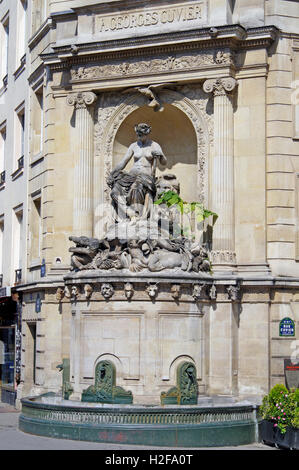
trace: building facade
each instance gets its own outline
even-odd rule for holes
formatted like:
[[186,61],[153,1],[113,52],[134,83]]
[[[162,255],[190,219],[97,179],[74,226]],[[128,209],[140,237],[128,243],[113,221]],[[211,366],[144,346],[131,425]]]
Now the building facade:
[[[149,316],[152,309],[141,290],[134,298],[144,329],[165,346],[148,362],[143,334],[133,348],[136,368],[133,373],[124,365],[119,380],[127,388],[143,390],[143,377],[136,370],[155,368],[154,380],[167,390],[174,380],[172,366],[180,356],[190,356],[196,365],[201,393],[262,396],[275,383],[284,382],[284,360],[296,356],[299,318],[299,199],[299,96],[299,4],[292,0],[225,1],[221,0],[144,1],[41,0],[0,2],[2,46],[0,106],[1,158],[0,214],[2,247],[3,299],[9,299],[8,293],[18,293],[19,322],[22,326],[22,355],[17,398],[61,389],[61,377],[56,367],[66,358],[76,357],[70,371],[78,394],[92,382],[96,365],[108,342],[99,330],[94,340],[84,314],[79,321],[90,340],[75,343],[79,356],[72,352],[72,328],[76,330],[77,308],[72,299],[60,293],[65,287],[63,278],[70,270],[69,235],[102,237],[105,207],[110,201],[105,178],[134,139],[133,124],[150,121],[153,137],[162,147],[169,162],[168,169],[180,180],[182,197],[188,201],[199,200],[219,215],[210,249],[214,283],[218,292],[216,304],[204,296],[199,303],[201,333],[194,341],[194,350],[178,352],[166,334],[175,335],[177,324],[190,341],[189,315],[193,311],[192,294],[187,292],[173,321],[164,311],[165,297],[157,297],[155,320]],[[111,313],[111,340],[120,343],[114,354],[123,365],[129,354],[125,341],[117,339],[118,319],[126,310],[122,301],[122,285],[116,283],[116,303],[107,307],[100,303],[85,305],[85,297],[79,298],[86,311]],[[279,336],[279,323],[289,317],[295,324],[295,336]],[[165,110],[156,113],[146,92],[154,89]]]

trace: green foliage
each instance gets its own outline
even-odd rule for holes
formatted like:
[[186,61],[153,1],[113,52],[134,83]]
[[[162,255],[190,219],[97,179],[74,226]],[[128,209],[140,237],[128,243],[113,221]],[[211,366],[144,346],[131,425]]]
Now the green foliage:
[[276,384],[271,390],[263,399],[260,409],[263,419],[269,420],[275,423],[274,426],[277,426],[282,434],[286,433],[287,427],[299,428],[299,389],[293,389],[289,391],[283,384]]
[[202,203],[196,202],[187,203],[176,193],[172,191],[168,191],[163,193],[159,199],[154,204],[166,204],[168,208],[174,205],[177,205],[181,213],[187,213],[194,212],[197,222],[201,222],[210,216],[213,216],[213,225],[216,221],[219,216],[215,213],[205,208]]
[[294,390],[292,390],[293,404],[294,411],[293,416],[291,420],[291,424],[293,428],[298,429],[299,429],[299,390],[298,388]]

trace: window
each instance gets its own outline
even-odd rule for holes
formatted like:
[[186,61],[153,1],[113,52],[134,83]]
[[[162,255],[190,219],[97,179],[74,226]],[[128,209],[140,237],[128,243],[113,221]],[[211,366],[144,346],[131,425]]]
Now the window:
[[32,100],[31,126],[32,132],[32,137],[31,146],[32,144],[31,152],[34,157],[42,152],[43,144],[43,85],[38,90],[33,93]]
[[9,18],[8,13],[2,20],[0,26],[0,80],[4,80],[7,75],[8,71],[8,58],[9,36]]
[[40,193],[36,197],[32,197],[31,216],[30,232],[31,248],[31,261],[34,262],[37,260],[40,260],[41,251],[42,229],[41,206],[41,198]]
[[26,46],[26,16],[27,4],[27,0],[18,0],[18,22],[17,37],[16,60],[16,66],[19,67],[20,65],[21,60],[25,54],[26,50],[25,48]]
[[0,187],[5,181],[5,156],[6,136],[6,123],[3,123],[0,127]]
[[13,265],[13,283],[17,283],[21,281],[22,277],[22,266],[23,232],[23,208],[22,207],[14,209],[13,214],[13,221],[12,226],[13,234],[13,245],[12,247],[13,251],[12,255]]
[[23,103],[16,111],[15,128],[15,170],[23,168],[24,164],[25,142],[25,108]]

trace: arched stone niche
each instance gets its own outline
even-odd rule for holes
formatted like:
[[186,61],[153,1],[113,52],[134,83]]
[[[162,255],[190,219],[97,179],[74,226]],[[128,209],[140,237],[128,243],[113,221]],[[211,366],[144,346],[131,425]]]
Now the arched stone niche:
[[[166,104],[163,112],[156,112],[151,108],[145,105],[132,112],[121,124],[116,134],[113,146],[113,168],[119,162],[126,152],[130,144],[137,139],[134,130],[134,125],[140,122],[146,122],[152,126],[151,138],[160,144],[167,159],[167,165],[164,171],[170,173],[174,173],[180,182],[181,192],[181,196],[187,201],[191,201],[195,199],[194,190],[197,186],[197,142],[195,130],[189,118],[178,108],[170,104]],[[157,177],[161,172],[161,168],[157,168]],[[133,164],[133,160],[127,166],[128,170]]]
[[[159,95],[165,110],[161,112],[154,112],[148,105],[147,99],[141,94],[133,92],[131,96],[125,98],[118,92],[103,93],[97,103],[95,129],[95,171],[94,198],[98,207],[110,203],[109,190],[106,183],[106,178],[115,165],[124,155],[128,147],[136,138],[134,131],[134,124],[141,122],[147,122],[151,124],[152,130],[151,138],[159,143],[168,159],[168,163],[165,171],[176,174],[181,183],[181,196],[188,201],[198,200],[204,202],[208,207],[208,162],[211,149],[213,132],[211,114],[208,109],[208,99],[199,86],[186,86],[179,87],[179,91],[163,90]],[[96,228],[101,216],[100,211],[96,208],[94,225]],[[99,235],[99,229],[95,228],[95,235]]]

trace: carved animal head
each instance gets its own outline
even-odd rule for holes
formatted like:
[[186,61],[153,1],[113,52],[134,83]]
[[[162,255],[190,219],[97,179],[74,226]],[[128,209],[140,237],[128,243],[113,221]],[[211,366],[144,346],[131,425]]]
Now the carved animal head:
[[99,248],[100,244],[100,240],[99,240],[95,238],[91,238],[84,236],[77,237],[73,236],[71,236],[70,235],[69,240],[74,242],[76,245],[76,247],[88,247],[93,250],[97,250]]
[[156,284],[152,285],[148,285],[147,289],[146,287],[146,292],[147,292],[150,298],[155,298],[157,296],[158,292],[158,285]]

